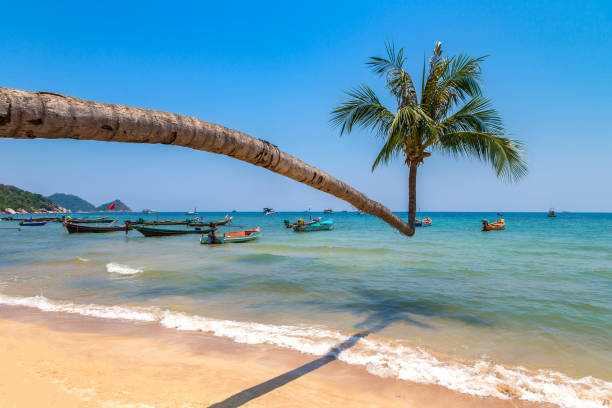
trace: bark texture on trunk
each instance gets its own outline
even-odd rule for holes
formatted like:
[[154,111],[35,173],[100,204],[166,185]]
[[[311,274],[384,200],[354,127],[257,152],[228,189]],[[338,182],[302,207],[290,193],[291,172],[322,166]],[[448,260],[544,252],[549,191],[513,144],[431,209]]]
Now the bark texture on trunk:
[[407,234],[411,237],[414,233],[416,212],[416,179],[417,177],[418,163],[410,163],[409,172],[409,198],[408,219],[408,223],[409,227],[412,231],[412,234]]
[[267,169],[335,196],[353,205],[358,209],[378,217],[407,236],[413,235],[414,229],[381,204],[372,200],[347,184],[279,149],[265,140],[254,138],[242,132],[187,116],[126,106],[100,103],[48,92],[32,92],[0,87],[0,137],[24,139],[44,138],[51,139],[69,138],[76,139],[134,143],[169,144],[226,155]]

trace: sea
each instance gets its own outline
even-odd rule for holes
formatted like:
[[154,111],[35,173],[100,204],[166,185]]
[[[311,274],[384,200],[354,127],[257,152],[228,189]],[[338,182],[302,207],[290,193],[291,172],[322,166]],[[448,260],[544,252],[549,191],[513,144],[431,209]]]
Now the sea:
[[[409,239],[373,216],[354,213],[279,213],[265,216],[261,213],[234,212],[231,231],[261,226],[261,236],[254,242],[201,246],[199,234],[146,238],[136,231],[101,234],[68,234],[59,222],[16,230],[16,222],[0,221],[0,304],[110,319],[153,322],[172,329],[206,333],[241,343],[272,345],[317,356],[329,353],[374,375],[443,386],[467,394],[553,403],[563,407],[612,407],[612,213],[558,213],[555,219],[543,213],[504,213],[506,230],[481,232],[481,220],[495,221],[496,213],[419,213],[418,217],[432,217],[432,226],[420,228]],[[284,227],[283,220],[293,221],[311,216],[334,220],[334,230],[298,233]],[[180,220],[193,217],[182,212],[149,214],[133,213],[111,214],[119,219]],[[221,219],[229,213],[199,213],[205,222]],[[340,346],[352,337],[351,347]]]

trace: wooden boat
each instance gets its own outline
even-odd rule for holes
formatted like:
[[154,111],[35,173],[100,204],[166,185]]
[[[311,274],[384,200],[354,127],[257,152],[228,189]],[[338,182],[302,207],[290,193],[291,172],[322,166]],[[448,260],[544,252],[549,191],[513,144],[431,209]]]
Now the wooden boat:
[[287,229],[288,228],[293,228],[297,226],[304,225],[310,225],[318,222],[321,220],[321,216],[317,218],[309,221],[304,221],[304,220],[300,218],[299,220],[294,223],[289,222],[291,221],[285,219],[283,222]]
[[102,226],[84,225],[77,223],[66,222],[63,226],[67,229],[68,233],[106,233],[119,231],[123,231],[127,232],[133,228],[128,224],[113,226]]
[[294,232],[308,232],[317,231],[332,230],[334,222],[330,220],[326,220],[328,221],[317,222],[313,224],[300,226],[295,226],[293,229]]
[[432,221],[430,217],[428,217],[422,220],[415,220],[415,226],[418,227],[425,227],[430,226],[432,225]]
[[223,235],[219,236],[206,235],[206,237],[203,233],[200,240],[201,244],[214,244],[235,243],[246,242],[254,240],[258,238],[260,230],[260,227],[242,231],[224,233]]
[[503,218],[495,222],[491,223],[490,223],[486,220],[482,220],[482,231],[488,231],[503,230],[505,226],[505,221]]
[[188,225],[191,226],[209,226],[211,227],[222,226],[230,222],[233,218],[234,217],[227,217],[221,220],[210,222],[204,222],[198,223],[200,222],[189,222]]
[[75,219],[69,216],[65,218],[65,221],[71,223],[78,223],[82,224],[89,223],[110,223],[114,222],[114,219],[110,219],[107,215],[107,217],[92,218],[79,219]]
[[139,219],[136,221],[129,221],[131,220],[126,221],[125,220],[126,224],[135,225],[156,226],[173,225],[188,225],[191,221],[192,220],[176,221],[169,220],[159,221],[144,221],[143,219]]
[[556,217],[556,213],[555,213],[554,209],[550,209],[548,212],[547,216],[550,217]]
[[46,221],[23,221],[18,223],[21,226],[43,226],[48,222]]
[[180,235],[191,234],[203,234],[208,233],[214,230],[214,227],[210,228],[195,227],[190,229],[177,229],[161,228],[152,226],[137,224],[132,227],[147,237],[164,236]]

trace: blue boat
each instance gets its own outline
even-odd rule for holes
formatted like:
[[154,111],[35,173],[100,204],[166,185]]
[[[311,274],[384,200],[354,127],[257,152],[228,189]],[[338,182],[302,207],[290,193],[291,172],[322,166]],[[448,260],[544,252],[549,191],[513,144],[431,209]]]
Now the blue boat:
[[35,222],[23,221],[18,224],[21,226],[42,226],[46,224],[48,222]]
[[308,232],[319,231],[332,230],[334,225],[334,221],[326,220],[327,221],[317,222],[312,224],[296,226],[292,229],[296,232]]

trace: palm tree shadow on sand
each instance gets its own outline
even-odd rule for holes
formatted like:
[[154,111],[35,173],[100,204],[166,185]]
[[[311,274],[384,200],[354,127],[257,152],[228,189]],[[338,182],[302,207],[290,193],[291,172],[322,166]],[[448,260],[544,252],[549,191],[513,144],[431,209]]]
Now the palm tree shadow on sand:
[[414,319],[413,315],[430,317],[435,316],[442,316],[461,321],[469,325],[482,326],[490,326],[490,322],[469,315],[446,312],[442,309],[433,305],[427,305],[422,302],[398,299],[385,292],[381,293],[374,291],[360,291],[361,298],[359,302],[340,303],[335,305],[327,304],[326,307],[349,310],[355,314],[367,314],[364,320],[353,327],[363,330],[348,338],[340,344],[334,346],[323,356],[288,372],[235,394],[223,401],[213,404],[208,408],[235,408],[266,394],[322,367],[338,359],[342,352],[354,346],[362,339],[373,333],[378,332],[393,324],[400,323],[408,325],[414,325],[424,329],[435,330],[434,326]]
[[[209,406],[209,408],[233,408],[238,407],[252,400],[268,393],[317,369],[338,359],[341,353],[357,344],[362,339],[373,333],[377,332],[401,319],[391,318],[379,319],[380,315],[374,314],[355,326],[360,327],[369,326],[369,328],[353,335],[348,338],[340,344],[334,346],[323,356],[299,367],[255,386],[235,394],[225,400]],[[420,324],[426,328],[433,328],[426,324]]]
[[241,406],[252,400],[268,393],[313,371],[318,369],[327,364],[336,360],[343,351],[352,347],[360,340],[371,333],[368,331],[362,331],[346,339],[344,342],[333,347],[323,356],[299,367],[269,380],[235,394],[225,400],[209,406],[209,408],[232,408]]

